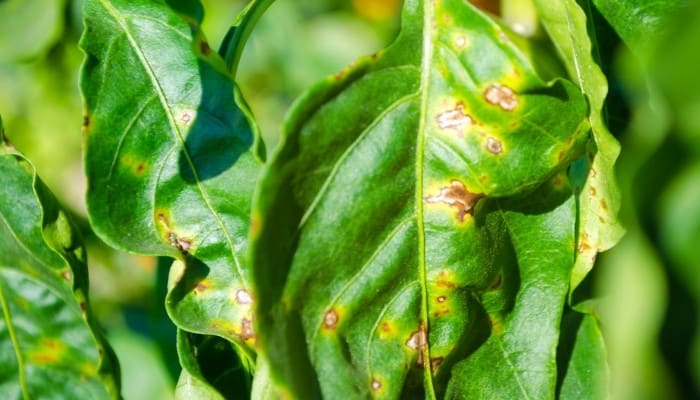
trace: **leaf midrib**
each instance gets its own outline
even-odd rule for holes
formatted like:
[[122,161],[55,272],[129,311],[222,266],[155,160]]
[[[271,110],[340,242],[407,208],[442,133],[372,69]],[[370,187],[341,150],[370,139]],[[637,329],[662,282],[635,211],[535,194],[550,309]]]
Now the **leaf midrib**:
[[[207,192],[203,186],[199,174],[185,145],[185,142],[180,131],[175,122],[175,118],[171,111],[160,82],[154,73],[152,68],[127,25],[125,19],[121,17],[120,12],[107,0],[101,0],[101,3],[110,15],[121,28],[154,86],[155,91],[161,103],[163,110],[166,115],[172,132],[179,143],[182,152],[194,176],[198,188],[203,200],[222,230],[229,246],[239,279],[247,286],[247,282],[243,279],[244,276],[240,261],[236,255],[235,248],[231,235],[213,206]],[[153,207],[155,204],[155,193],[158,192],[154,190],[154,198]],[[135,18],[136,14],[127,14]],[[174,30],[179,34],[181,35],[180,31]]]
[[[416,149],[416,196],[415,200],[418,237],[418,254],[419,276],[421,288],[421,318],[426,327],[426,337],[430,336],[430,324],[428,312],[428,299],[426,255],[426,237],[424,221],[423,199],[424,195],[424,174],[425,132],[427,125],[427,116],[429,104],[429,96],[431,68],[433,57],[433,43],[434,37],[433,22],[434,2],[430,0],[423,0],[423,19],[421,75],[421,79],[419,92],[422,97],[421,101],[417,142]],[[436,399],[435,391],[432,378],[432,368],[430,360],[430,341],[426,340],[425,350],[423,349],[425,393],[427,399]]]

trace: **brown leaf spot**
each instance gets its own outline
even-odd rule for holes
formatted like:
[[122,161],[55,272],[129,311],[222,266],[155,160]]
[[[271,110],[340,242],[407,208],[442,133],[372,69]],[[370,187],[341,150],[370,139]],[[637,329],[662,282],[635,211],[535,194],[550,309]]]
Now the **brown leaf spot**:
[[58,359],[57,355],[54,353],[34,353],[31,355],[31,359],[34,363],[41,364],[48,364],[55,363]]
[[596,196],[597,194],[597,189],[595,187],[591,186],[589,189],[589,194],[592,196]]
[[431,358],[431,371],[435,372],[440,366],[443,363],[444,359],[443,357],[434,357],[436,358]]
[[241,331],[240,335],[241,339],[245,341],[251,339],[255,337],[254,329],[253,326],[252,321],[246,318],[243,318],[241,324]]
[[190,111],[186,111],[184,112],[183,112],[180,118],[180,121],[185,125],[189,125],[192,121],[194,117],[193,118],[193,113]]
[[88,116],[87,114],[83,116],[82,128],[85,130],[86,130],[89,128],[91,120],[89,114]]
[[195,294],[203,292],[210,288],[210,284],[208,280],[204,279],[204,280],[199,281],[196,285],[194,289]]
[[435,318],[439,318],[445,315],[446,315],[450,314],[451,310],[449,307],[444,307],[434,312],[433,315]]
[[492,153],[497,155],[503,152],[503,147],[502,142],[497,139],[493,137],[488,137],[487,140],[486,147],[488,151]]
[[498,274],[496,278],[489,288],[489,290],[496,290],[500,288],[502,284],[502,280],[503,280],[502,274]]
[[457,208],[458,212],[457,216],[460,222],[463,222],[466,214],[473,215],[473,208],[478,201],[485,196],[481,194],[476,194],[468,191],[463,183],[457,180],[452,180],[450,186],[441,188],[440,194],[426,197],[423,199],[428,203],[444,203],[449,205],[449,206]]
[[498,106],[505,111],[513,111],[518,104],[518,100],[512,89],[506,86],[498,84],[493,84],[484,92],[484,96],[487,102]]
[[601,199],[600,204],[601,209],[605,210],[603,211],[608,211],[608,207],[607,202],[603,199]]
[[424,364],[424,353],[426,349],[427,341],[427,330],[425,325],[421,322],[417,331],[413,332],[409,338],[405,343],[408,348],[418,352],[418,359],[417,364],[422,367]]
[[325,328],[329,330],[335,329],[337,325],[339,320],[339,316],[336,310],[332,309],[325,313],[323,322],[324,328]]
[[373,379],[371,385],[372,390],[375,391],[379,391],[382,387],[382,386],[381,382],[376,379]]
[[577,250],[579,254],[585,253],[592,249],[592,248],[588,242],[588,237],[586,234],[582,234],[581,236],[579,245]]
[[237,303],[242,305],[246,305],[254,303],[252,297],[248,291],[244,289],[240,289],[236,291],[235,298]]
[[83,313],[86,313],[87,309],[87,305],[86,302],[82,301],[79,304],[80,308]]
[[65,280],[69,282],[72,280],[72,274],[70,270],[65,270],[61,272],[61,277]]
[[445,111],[437,115],[436,120],[439,127],[444,130],[447,129],[452,129],[459,133],[461,133],[464,127],[474,124],[473,118],[464,112],[464,106],[462,102],[458,103],[454,109]]
[[383,322],[380,326],[379,328],[382,333],[387,335],[393,333],[394,331],[392,325],[388,322]]
[[443,295],[442,296],[438,296],[436,300],[437,300],[438,303],[444,303],[447,299],[447,297]]
[[140,163],[136,166],[135,170],[137,174],[141,174],[145,171],[146,167],[145,163]]
[[179,250],[183,255],[188,255],[193,243],[192,239],[179,237],[176,233],[170,232],[168,237],[170,245],[174,247]]
[[202,40],[202,41],[199,42],[199,47],[200,51],[204,56],[208,56],[210,55],[212,51],[210,47],[207,42]]

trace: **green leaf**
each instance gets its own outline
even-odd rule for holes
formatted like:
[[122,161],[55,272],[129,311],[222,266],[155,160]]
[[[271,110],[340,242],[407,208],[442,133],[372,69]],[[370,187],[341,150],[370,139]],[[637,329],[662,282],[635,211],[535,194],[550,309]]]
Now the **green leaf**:
[[184,19],[160,1],[88,0],[84,7],[86,28],[81,44],[86,54],[80,86],[85,99],[85,160],[88,183],[87,203],[92,225],[101,238],[114,247],[139,254],[167,256],[181,260],[185,268],[178,269],[166,301],[170,316],[180,328],[189,332],[223,337],[235,343],[246,357],[252,357],[254,339],[251,305],[256,296],[250,285],[249,263],[245,256],[248,245],[250,203],[261,164],[261,146],[251,116],[221,58],[209,48],[193,15]]
[[561,340],[557,350],[560,363],[560,376],[561,382],[557,397],[564,400],[606,399],[610,397],[607,391],[608,370],[607,361],[607,354],[603,337],[598,320],[592,315],[571,311],[564,315],[562,326]]
[[250,371],[252,367],[242,363],[229,342],[218,337],[192,334],[179,330],[178,335],[178,352],[183,370],[176,389],[176,397],[184,399],[192,398],[233,399],[248,399],[251,387]]
[[[432,398],[447,393],[458,393],[471,382],[492,381],[494,398],[509,398],[508,394],[553,394],[556,382],[555,347],[574,254],[575,203],[563,169],[582,154],[588,136],[587,103],[576,85],[564,80],[542,81],[532,63],[500,25],[462,0],[427,1],[409,0],[404,3],[402,32],[391,47],[320,83],[300,99],[287,120],[283,142],[263,178],[255,203],[252,254],[258,299],[256,303],[259,355],[269,364],[271,377],[283,398],[395,398],[404,395]],[[476,356],[496,361],[503,371],[478,365],[470,358]]]
[[48,2],[44,0],[5,0],[0,2],[0,60],[11,61],[27,61],[38,56],[47,51],[61,36],[63,29],[63,15],[65,11],[65,0],[53,0]]
[[607,80],[594,59],[592,52],[592,41],[587,30],[587,15],[575,0],[553,1],[535,0],[544,27],[552,39],[571,77],[579,86],[588,99],[590,106],[589,118],[593,134],[593,140],[588,144],[587,157],[578,161],[572,170],[572,178],[578,187],[578,224],[576,264],[571,277],[571,293],[575,290],[592,269],[598,253],[609,249],[617,243],[623,234],[623,230],[618,220],[617,215],[620,205],[620,194],[615,180],[614,165],[620,150],[619,144],[606,127],[603,111],[604,102],[607,94]]
[[106,399],[119,397],[119,374],[116,359],[95,324],[88,303],[88,279],[84,250],[72,225],[53,197],[37,176],[32,164],[8,144],[2,131],[0,146],[0,185],[3,191],[0,201],[0,358],[0,393],[6,399],[63,398],[76,398]]
[[669,31],[668,18],[674,15],[687,4],[688,0],[670,0],[658,1],[634,0],[592,0],[596,7],[627,45],[638,55],[644,54],[650,44],[655,42],[657,38],[662,37]]

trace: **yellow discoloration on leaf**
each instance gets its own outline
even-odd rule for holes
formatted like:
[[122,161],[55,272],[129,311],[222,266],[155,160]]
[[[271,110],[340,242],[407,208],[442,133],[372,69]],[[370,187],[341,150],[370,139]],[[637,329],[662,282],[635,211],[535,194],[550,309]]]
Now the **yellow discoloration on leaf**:
[[484,197],[482,194],[473,193],[469,191],[461,181],[455,180],[451,180],[450,185],[440,189],[440,193],[435,195],[431,195],[424,198],[425,202],[430,204],[443,203],[455,208],[458,210],[457,217],[460,222],[463,222],[466,215],[468,214],[473,215],[473,208],[480,199]]

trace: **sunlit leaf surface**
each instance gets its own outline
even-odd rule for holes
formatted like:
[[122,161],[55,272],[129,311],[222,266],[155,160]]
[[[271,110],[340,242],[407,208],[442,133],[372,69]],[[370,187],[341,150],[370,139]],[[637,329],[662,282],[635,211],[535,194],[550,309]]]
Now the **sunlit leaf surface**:
[[557,372],[555,354],[561,317],[574,261],[576,216],[576,202],[564,170],[583,153],[588,136],[588,106],[579,88],[565,80],[544,81],[506,30],[465,1],[449,0],[439,2],[408,0],[404,4],[402,33],[391,47],[318,84],[299,101],[287,121],[284,139],[262,182],[253,215],[253,256],[259,347],[280,393],[291,398],[396,398],[400,396],[467,398],[547,398],[554,395]]
[[4,191],[0,199],[0,396],[4,399],[69,398],[109,399],[118,397],[119,385],[118,368],[112,352],[95,326],[88,304],[88,280],[84,250],[72,225],[49,191],[38,178],[31,163],[6,142],[4,134],[0,134],[0,185]]

